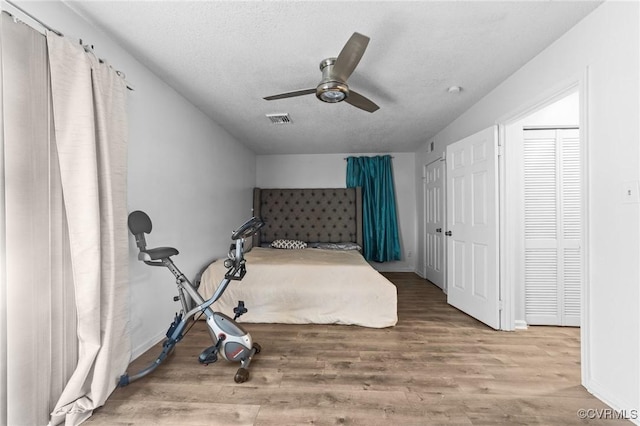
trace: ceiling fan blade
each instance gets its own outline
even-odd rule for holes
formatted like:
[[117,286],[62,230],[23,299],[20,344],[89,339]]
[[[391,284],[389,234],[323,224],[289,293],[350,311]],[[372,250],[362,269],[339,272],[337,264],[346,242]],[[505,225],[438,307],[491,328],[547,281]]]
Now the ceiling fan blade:
[[350,89],[349,95],[344,101],[356,107],[366,111],[372,113],[379,109],[379,106],[372,101],[360,94],[351,90]]
[[316,88],[311,88],[313,89],[306,89],[295,91],[283,93],[276,95],[264,97],[263,99],[268,100],[274,100],[287,98],[306,95],[311,94],[315,94],[316,92]]
[[331,75],[344,83],[352,73],[360,61],[366,49],[370,39],[362,34],[355,32],[347,42],[338,56],[333,67]]

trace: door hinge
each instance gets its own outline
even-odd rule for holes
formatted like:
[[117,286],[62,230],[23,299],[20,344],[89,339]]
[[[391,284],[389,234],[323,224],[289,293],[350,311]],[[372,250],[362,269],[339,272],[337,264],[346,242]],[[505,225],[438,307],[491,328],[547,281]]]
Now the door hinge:
[[504,146],[502,145],[498,145],[497,148],[497,153],[498,157],[500,157],[504,155]]
[[499,300],[498,303],[498,307],[499,311],[502,311],[504,308],[504,304],[502,300]]

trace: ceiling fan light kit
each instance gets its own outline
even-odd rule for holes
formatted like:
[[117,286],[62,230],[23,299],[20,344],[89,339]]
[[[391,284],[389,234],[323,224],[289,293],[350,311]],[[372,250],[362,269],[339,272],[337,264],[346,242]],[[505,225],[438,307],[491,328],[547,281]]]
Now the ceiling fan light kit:
[[343,85],[337,82],[330,82],[320,85],[317,89],[316,96],[321,100],[328,103],[333,103],[340,102],[344,100],[348,97],[348,89],[346,85]]
[[345,101],[353,106],[368,112],[373,112],[380,108],[375,103],[362,95],[350,90],[346,81],[355,69],[364,53],[370,38],[356,32],[351,37],[345,45],[337,58],[328,58],[321,61],[320,65],[320,69],[322,73],[322,79],[315,89],[306,89],[265,97],[264,100],[273,100],[299,96],[315,93],[317,98],[323,102],[334,103]]

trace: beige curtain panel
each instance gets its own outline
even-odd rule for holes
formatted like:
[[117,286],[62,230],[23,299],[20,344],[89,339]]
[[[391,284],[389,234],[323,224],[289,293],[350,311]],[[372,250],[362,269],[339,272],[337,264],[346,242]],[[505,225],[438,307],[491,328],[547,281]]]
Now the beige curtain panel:
[[128,247],[126,195],[127,153],[126,85],[114,70],[73,41],[51,34],[46,37],[4,13],[0,25],[1,114],[2,172],[0,179],[0,243],[3,249],[0,258],[0,364],[0,424],[80,424],[105,402],[130,360],[128,270]]
[[23,24],[17,23],[4,12],[0,21],[0,44],[2,108],[1,115],[2,171],[0,221],[2,253],[0,259],[4,272],[0,274],[0,315],[1,409],[0,423],[8,425],[43,425],[49,421],[50,413],[77,363],[77,348],[75,302],[66,219],[62,205],[62,190],[55,142],[51,120],[49,76],[46,41],[42,34]]
[[126,370],[130,357],[130,342],[128,334],[128,246],[126,192],[127,160],[126,84],[111,67],[83,49],[79,44],[49,32],[47,38],[50,67],[54,127],[69,235],[78,321],[77,330],[79,345],[78,365],[53,411],[51,423],[79,424],[89,417],[94,409],[102,405],[116,386],[117,378]]

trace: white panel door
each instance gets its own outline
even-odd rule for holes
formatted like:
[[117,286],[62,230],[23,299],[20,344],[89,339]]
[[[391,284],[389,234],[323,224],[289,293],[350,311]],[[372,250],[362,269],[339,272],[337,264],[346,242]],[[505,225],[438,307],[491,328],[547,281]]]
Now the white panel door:
[[525,318],[529,325],[557,325],[580,326],[580,292],[582,277],[581,231],[582,227],[581,197],[580,144],[578,129],[537,129],[524,131],[523,145],[524,161],[524,232],[525,242],[524,265],[525,295]]
[[446,151],[447,175],[446,179],[447,209],[447,269],[448,303],[490,326],[496,329],[500,329],[498,255],[498,195],[497,160],[497,127],[494,126],[448,146]]
[[425,210],[425,277],[430,281],[442,289],[446,290],[444,287],[445,260],[444,225],[444,163],[443,161],[436,161],[425,166],[424,188]]

